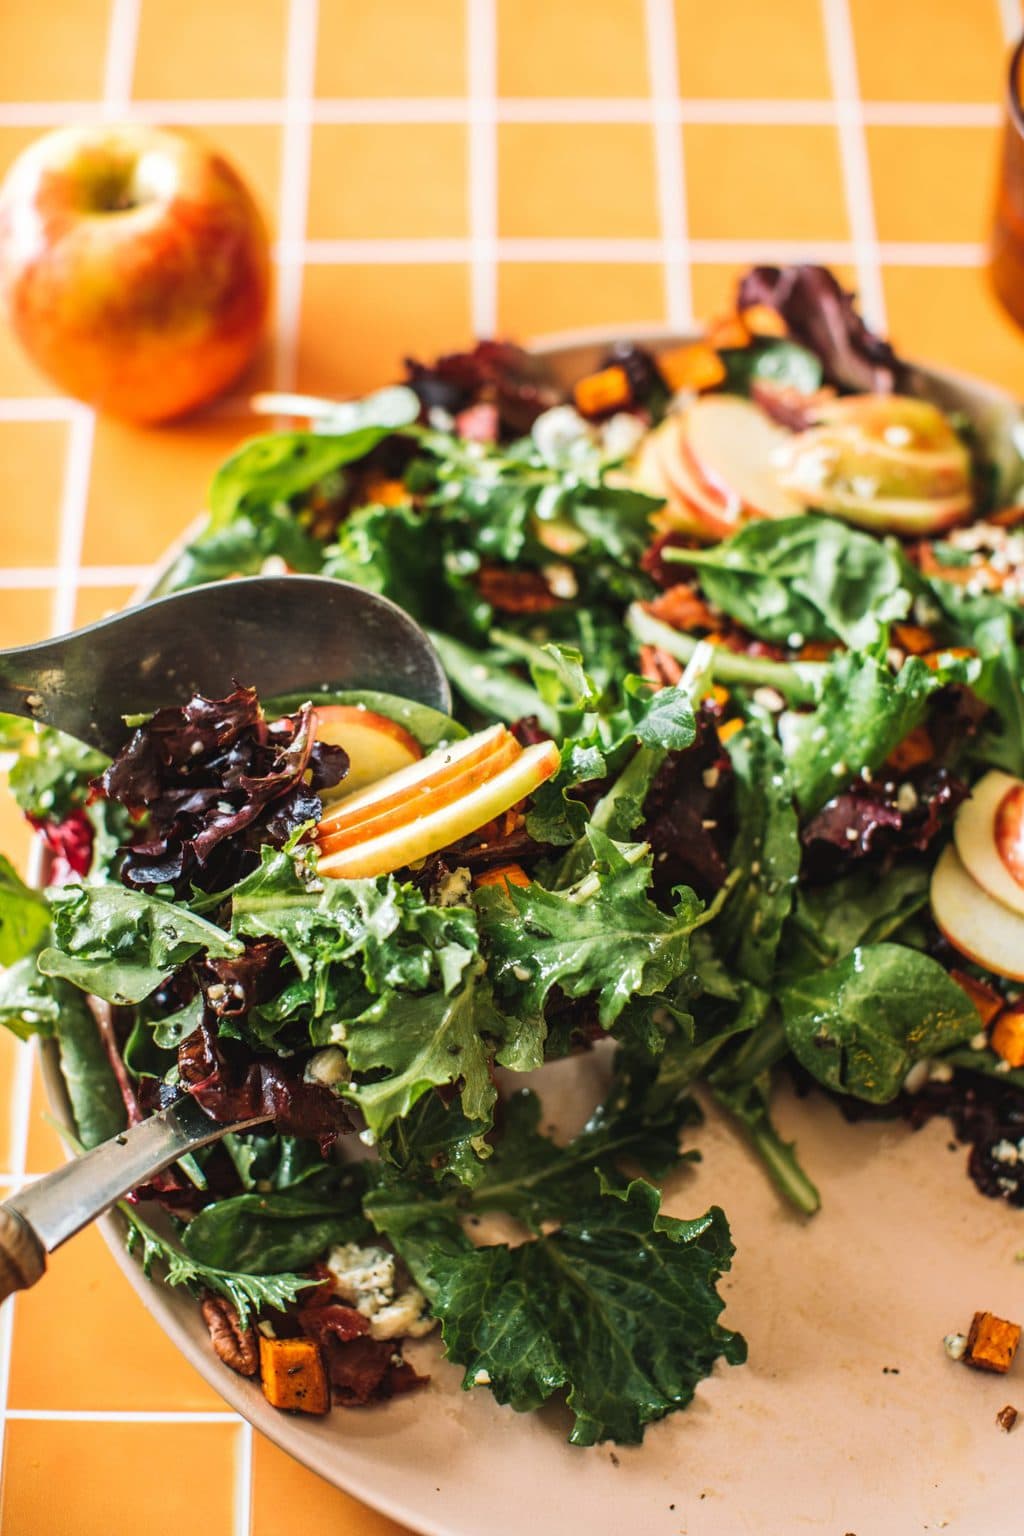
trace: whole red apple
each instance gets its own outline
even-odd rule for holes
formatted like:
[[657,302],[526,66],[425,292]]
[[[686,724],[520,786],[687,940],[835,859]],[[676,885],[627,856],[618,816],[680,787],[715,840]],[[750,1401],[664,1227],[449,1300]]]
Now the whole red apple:
[[223,158],[191,136],[142,125],[95,125],[56,130],[35,142],[15,161],[0,191],[0,281],[13,328],[36,363],[65,391],[119,417],[142,422],[168,419],[213,398],[241,372],[259,344],[268,307],[270,266],[266,229],[247,187]]

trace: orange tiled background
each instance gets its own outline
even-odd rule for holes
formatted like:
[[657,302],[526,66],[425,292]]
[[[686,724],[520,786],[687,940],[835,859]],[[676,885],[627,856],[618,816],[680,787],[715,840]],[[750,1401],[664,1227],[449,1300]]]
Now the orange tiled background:
[[[666,321],[681,327],[723,304],[737,268],[753,260],[827,260],[859,289],[867,313],[907,351],[976,371],[1019,391],[1024,374],[1024,341],[997,309],[985,283],[984,242],[995,164],[1006,47],[1020,26],[1020,0],[318,0],[7,0],[0,4],[0,170],[42,129],[65,122],[129,117],[190,127],[232,156],[262,199],[277,245],[276,321],[263,356],[233,398],[202,418],[156,432],[121,427],[54,393],[0,328],[0,646],[22,642],[93,619],[124,601],[165,546],[199,510],[212,468],[247,429],[245,392],[257,384],[346,393],[392,378],[404,352],[423,354],[496,331],[523,337],[588,324]],[[103,1536],[131,1517],[151,1536],[178,1536],[200,1516],[205,1536],[382,1536],[399,1528],[303,1471],[242,1424],[175,1353],[127,1287],[95,1232],[59,1252],[44,1285],[0,1312],[0,1429],[5,1447],[0,1536]],[[28,1053],[0,1038],[0,1192],[59,1159]],[[24,858],[28,841],[7,800],[0,801],[0,845]]]

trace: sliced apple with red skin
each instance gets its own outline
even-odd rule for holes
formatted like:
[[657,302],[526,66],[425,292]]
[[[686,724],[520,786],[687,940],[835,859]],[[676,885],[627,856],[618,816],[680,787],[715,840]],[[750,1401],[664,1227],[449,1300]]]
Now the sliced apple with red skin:
[[780,483],[775,468],[776,456],[793,436],[752,402],[738,395],[703,395],[689,404],[681,415],[687,453],[702,481],[729,507],[738,506],[750,516],[776,518],[798,515],[804,508]]
[[718,541],[732,535],[740,525],[742,509],[737,501],[729,502],[701,477],[686,447],[682,414],[677,413],[670,416],[645,439],[632,481],[637,488],[666,500],[664,522],[675,531],[687,533],[705,541]]
[[1004,772],[993,770],[984,775],[973,788],[971,796],[958,809],[954,825],[954,839],[959,857],[971,878],[990,896],[1024,917],[1024,782]]
[[514,762],[524,749],[509,733],[506,739],[496,751],[457,775],[447,777],[439,782],[422,784],[376,814],[347,824],[340,829],[326,827],[322,822],[318,831],[318,841],[322,853],[334,853],[426,816],[439,806],[466,796]]
[[386,874],[429,856],[471,834],[527,797],[558,770],[561,755],[556,743],[547,741],[525,748],[509,765],[468,794],[441,805],[416,820],[332,854],[322,855],[318,863],[319,875],[331,878],[365,878]]
[[357,705],[335,705],[316,707],[316,736],[319,741],[342,747],[349,757],[349,771],[340,784],[322,794],[324,804],[339,800],[421,759],[423,751],[416,739],[402,726],[392,719]]
[[990,896],[971,876],[964,866],[954,845],[950,843],[939,858],[932,877],[930,894],[932,915],[937,925],[949,942],[968,959],[997,974],[1018,981],[1024,981],[1024,917]]
[[424,787],[453,778],[499,749],[510,734],[504,724],[495,726],[436,749],[425,757],[354,794],[329,806],[321,818],[319,832],[337,831],[365,820],[420,793]]

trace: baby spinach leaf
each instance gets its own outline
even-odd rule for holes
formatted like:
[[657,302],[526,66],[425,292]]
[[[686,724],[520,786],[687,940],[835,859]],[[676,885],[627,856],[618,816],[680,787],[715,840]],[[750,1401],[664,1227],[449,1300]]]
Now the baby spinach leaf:
[[315,487],[340,468],[364,457],[391,432],[390,426],[365,426],[344,434],[289,432],[266,434],[248,440],[220,466],[211,484],[209,499],[211,533],[226,526],[241,512],[289,502]]
[[54,983],[40,974],[35,955],[29,955],[9,966],[0,968],[0,1022],[21,1039],[26,1040],[35,1034],[50,1035],[59,1017],[60,1009]]
[[863,769],[874,771],[924,717],[930,696],[942,685],[942,679],[915,656],[908,659],[897,674],[871,653],[845,652],[834,656],[826,670],[819,704],[812,712],[792,717],[785,741],[786,759],[799,810],[804,817],[818,810]]
[[10,966],[29,955],[37,948],[50,926],[50,916],[46,901],[40,893],[29,888],[21,879],[8,859],[0,854],[0,966]]
[[90,1148],[119,1133],[126,1124],[125,1108],[111,1065],[93,1017],[81,994],[69,985],[56,981],[51,983],[58,1009],[55,1031],[60,1055],[60,1067],[70,1101],[76,1132],[83,1147]]
[[803,886],[798,889],[792,914],[786,927],[781,948],[781,967],[785,980],[829,965],[858,946],[875,944],[896,936],[902,926],[928,905],[930,871],[923,862],[902,862],[885,871],[875,868],[858,870],[824,886]]
[[831,518],[809,515],[751,523],[727,540],[706,550],[676,552],[686,565],[695,567],[706,597],[758,638],[779,644],[797,645],[807,640],[838,640],[855,649],[875,645],[890,622],[907,614],[911,595],[903,588],[901,563],[883,542]]
[[360,1197],[365,1180],[359,1165],[353,1165],[339,1177],[321,1175],[314,1182],[279,1191],[245,1193],[207,1205],[190,1220],[182,1235],[182,1246],[188,1255],[206,1266],[261,1275],[303,1269],[320,1258],[333,1243],[363,1241],[370,1230],[360,1208]]
[[241,942],[180,904],[113,885],[67,886],[52,895],[53,943],[39,955],[39,969],[45,975],[63,977],[75,985],[114,1004],[130,1004],[143,1000],[184,962],[203,949],[213,958],[235,957],[243,951]]
[[740,873],[739,883],[731,891],[718,926],[723,942],[741,976],[762,987],[770,986],[781,934],[792,905],[801,857],[797,819],[782,750],[772,735],[752,719],[727,745],[735,776],[737,832],[729,857],[730,868]]
[[720,388],[729,392],[748,395],[756,381],[769,382],[793,388],[803,394],[811,394],[821,386],[823,375],[821,362],[815,354],[800,345],[782,338],[756,341],[746,347],[723,349],[720,355],[726,370],[726,378]]
[[860,947],[827,969],[794,980],[777,995],[787,1040],[801,1064],[826,1087],[875,1103],[888,1103],[899,1091],[908,1070],[918,1059],[937,1055],[969,1039],[980,1028],[977,1012],[963,991],[937,962],[919,951],[889,942]]
[[50,727],[39,727],[23,742],[20,755],[10,769],[8,781],[15,800],[23,812],[40,820],[64,821],[74,810],[84,807],[90,781],[107,767],[109,760],[105,755]]

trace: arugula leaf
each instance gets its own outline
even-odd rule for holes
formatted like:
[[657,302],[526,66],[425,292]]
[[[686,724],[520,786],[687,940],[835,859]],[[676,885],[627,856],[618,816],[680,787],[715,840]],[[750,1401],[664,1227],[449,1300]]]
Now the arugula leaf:
[[337,579],[347,580],[394,600],[421,623],[439,622],[445,618],[445,572],[442,544],[436,527],[427,514],[411,506],[384,507],[374,505],[357,510],[339,526],[337,542],[327,550],[323,573]]
[[478,890],[474,897],[490,959],[490,973],[502,1005],[521,1019],[541,1028],[545,1001],[556,984],[569,998],[598,994],[598,1015],[603,1028],[611,1029],[631,999],[661,994],[687,969],[690,935],[700,918],[701,905],[692,891],[680,887],[672,914],[662,913],[648,897],[653,859],[645,844],[621,848],[591,826],[587,833],[594,860],[593,871],[568,891],[549,891],[534,882],[527,887],[491,887]]
[[785,741],[785,755],[799,810],[804,817],[819,809],[863,769],[874,771],[924,717],[930,696],[944,684],[940,674],[933,672],[917,657],[909,658],[898,673],[891,672],[885,662],[868,653],[846,652],[835,655],[826,668],[820,702],[811,713],[792,717]]
[[873,1103],[887,1103],[896,1096],[910,1067],[919,1059],[934,1056],[969,1039],[980,1028],[977,1012],[965,993],[936,961],[919,951],[889,942],[859,947],[826,970],[794,980],[778,994],[778,1002],[788,1043],[803,1067],[827,1087]]
[[1024,619],[1020,607],[992,593],[971,596],[963,586],[937,578],[927,583],[928,594],[937,604],[950,629],[950,643],[966,646],[978,652],[983,664],[980,676],[971,684],[975,692],[997,713],[1001,726],[1000,734],[991,733],[983,740],[978,754],[987,765],[1000,767],[1017,776],[1024,776],[1024,659],[1020,648],[1024,633]]
[[807,640],[838,640],[855,649],[874,645],[886,632],[886,624],[907,614],[911,598],[903,586],[901,562],[883,542],[829,517],[806,515],[749,524],[731,537],[708,550],[666,551],[665,557],[696,568],[702,588],[709,600],[757,637],[774,643],[797,645]]
[[406,1115],[421,1096],[432,1088],[459,1082],[463,1112],[468,1118],[489,1124],[496,1093],[490,1074],[491,1042],[501,1040],[506,1026],[494,1006],[482,960],[477,959],[467,970],[460,987],[449,995],[438,992],[425,994],[385,993],[359,1016],[332,1026],[332,1037],[344,1046],[350,1067],[357,1073],[385,1070],[388,1075],[368,1082],[350,1082],[341,1092],[358,1105],[375,1137],[384,1133],[398,1119]]
[[105,755],[50,727],[38,726],[23,739],[21,754],[10,769],[8,781],[16,802],[24,813],[39,820],[63,821],[75,810],[83,807],[87,798],[89,783],[107,767],[109,760]]
[[805,1215],[813,1215],[821,1206],[819,1191],[802,1167],[796,1156],[794,1143],[784,1141],[776,1129],[770,1115],[770,1081],[757,1078],[725,1088],[715,1088],[714,1093],[716,1102],[736,1119],[763,1163],[773,1183],[795,1208]]
[[429,636],[437,651],[449,681],[466,702],[486,718],[508,722],[531,716],[536,717],[542,729],[552,736],[558,735],[560,723],[558,711],[546,702],[533,686],[517,675],[506,651],[494,648],[483,650],[474,649],[436,630],[428,630]]
[[176,1247],[139,1216],[136,1210],[123,1202],[116,1207],[128,1223],[125,1239],[129,1254],[139,1252],[144,1273],[150,1277],[155,1262],[164,1265],[164,1283],[174,1287],[185,1286],[197,1297],[210,1290],[230,1301],[236,1308],[241,1326],[246,1327],[253,1315],[267,1308],[281,1312],[294,1302],[302,1291],[318,1283],[314,1277],[292,1273],[258,1274],[234,1271],[204,1264]]
[[364,1241],[370,1230],[359,1203],[365,1181],[362,1167],[354,1164],[337,1177],[332,1173],[281,1191],[251,1192],[218,1201],[204,1207],[188,1223],[182,1235],[182,1246],[190,1258],[213,1268],[262,1275],[302,1269],[318,1260],[333,1243]]
[[390,876],[369,879],[304,883],[291,853],[263,848],[260,867],[232,889],[232,930],[235,935],[277,938],[285,945],[302,981],[310,981],[308,992],[314,1018],[327,1012],[329,979],[335,967],[352,969],[354,962],[367,990],[374,995],[393,988],[423,990],[440,984],[447,993],[454,989],[477,949],[476,921],[472,908],[435,908],[410,884],[402,885]]
[[0,854],[0,966],[9,966],[33,953],[50,927],[49,911],[45,899],[36,891],[31,890],[21,879],[8,859]]
[[728,898],[718,927],[741,976],[765,988],[770,985],[783,927],[792,906],[801,859],[798,825],[784,759],[778,742],[753,719],[727,745],[735,776],[737,832],[730,854],[730,866],[742,874]]
[[275,558],[284,562],[290,570],[305,574],[316,574],[323,564],[323,545],[306,530],[287,505],[273,505],[250,513],[238,512],[226,526],[203,531],[186,547],[160,583],[155,596],[241,575],[259,575],[268,559]]
[[52,894],[53,944],[42,951],[37,964],[44,975],[60,977],[114,1004],[131,1004],[143,1000],[183,963],[201,950],[215,958],[233,957],[243,952],[241,942],[179,904],[112,885],[69,886]]
[[464,1387],[471,1387],[482,1371],[497,1399],[519,1411],[533,1410],[562,1388],[575,1421],[570,1442],[586,1446],[608,1439],[638,1444],[648,1423],[686,1405],[719,1356],[734,1364],[745,1360],[744,1340],[716,1322],[723,1305],[714,1287],[734,1253],[725,1219],[717,1207],[692,1222],[660,1215],[660,1197],[654,1187],[638,1179],[621,1192],[609,1189],[553,1234],[513,1248],[500,1245],[455,1253],[437,1252],[430,1265],[433,1310],[441,1319],[447,1356],[465,1367]]

